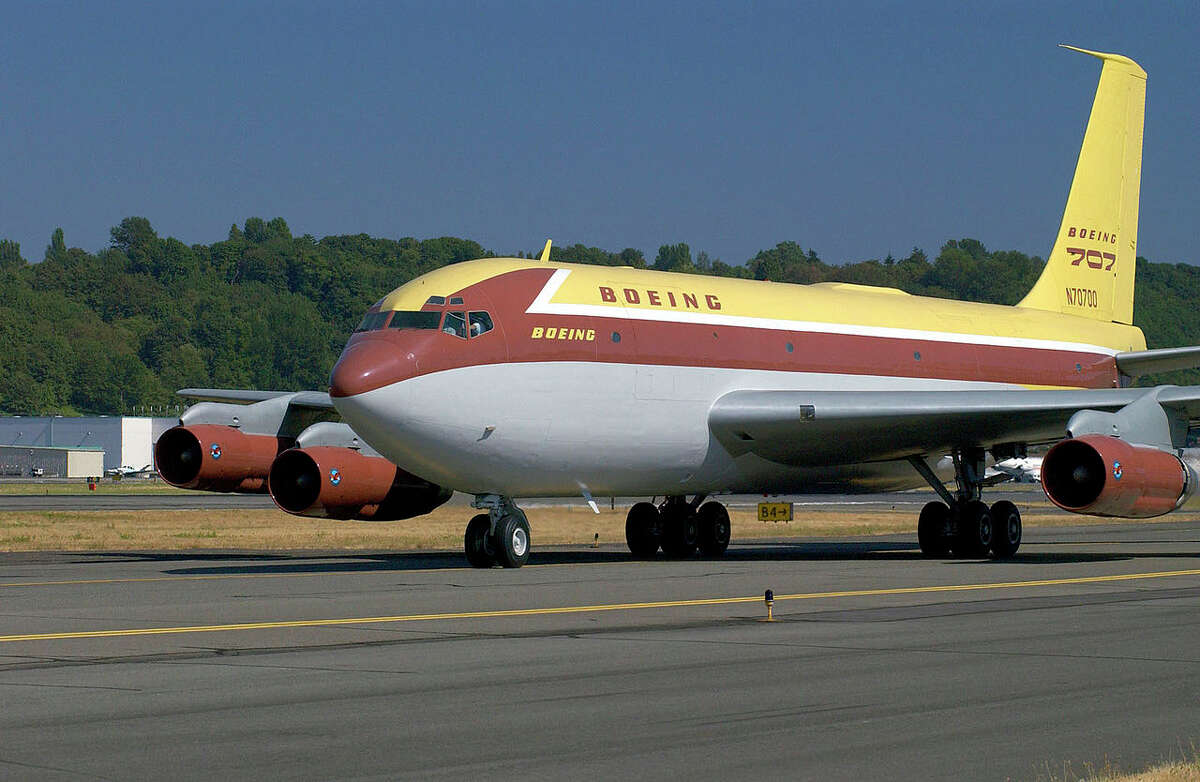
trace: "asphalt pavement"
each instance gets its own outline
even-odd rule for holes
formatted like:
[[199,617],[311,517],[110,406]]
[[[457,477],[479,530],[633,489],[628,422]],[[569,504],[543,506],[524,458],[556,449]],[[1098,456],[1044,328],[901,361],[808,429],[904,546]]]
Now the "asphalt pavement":
[[[1177,523],[1031,529],[1017,558],[1008,562],[922,559],[910,535],[733,545],[724,560],[632,562],[618,547],[535,549],[530,565],[518,570],[462,568],[459,552],[284,554],[229,552],[0,554],[0,779],[547,779],[580,778],[1004,780],[1044,778],[1108,760],[1133,769],[1186,750],[1200,735],[1200,520]],[[774,622],[765,622],[767,588],[775,592]]]

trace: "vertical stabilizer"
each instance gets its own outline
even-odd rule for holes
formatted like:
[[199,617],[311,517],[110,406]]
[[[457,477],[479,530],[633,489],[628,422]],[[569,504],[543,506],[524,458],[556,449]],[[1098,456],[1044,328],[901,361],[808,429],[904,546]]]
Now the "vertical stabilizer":
[[1018,306],[1051,311],[1128,324],[1132,324],[1146,76],[1145,72],[1135,61],[1120,55],[1089,51],[1068,46],[1063,47],[1094,56],[1103,61],[1101,74],[1058,236],[1039,280]]

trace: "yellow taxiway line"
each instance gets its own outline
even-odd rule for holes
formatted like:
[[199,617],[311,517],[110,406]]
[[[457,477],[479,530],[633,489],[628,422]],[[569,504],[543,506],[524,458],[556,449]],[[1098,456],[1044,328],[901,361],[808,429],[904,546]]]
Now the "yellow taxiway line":
[[[346,625],[417,622],[462,619],[479,619],[574,614],[666,608],[725,605],[758,602],[764,598],[757,596],[749,596],[609,604],[385,616],[275,621],[215,625],[202,625],[28,634],[0,636],[0,643],[31,641],[120,637],[275,629],[324,627]],[[1093,584],[1195,576],[1200,576],[1200,569],[1022,581],[818,592],[775,595],[774,601],[826,599],[871,596],[904,595],[1008,589],[1015,589],[1078,584]]]

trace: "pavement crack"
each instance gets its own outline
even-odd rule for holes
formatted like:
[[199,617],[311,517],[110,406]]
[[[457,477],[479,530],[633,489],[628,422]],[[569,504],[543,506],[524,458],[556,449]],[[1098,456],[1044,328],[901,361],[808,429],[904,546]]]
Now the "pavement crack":
[[[269,670],[323,672],[356,674],[361,673],[399,675],[416,675],[416,671],[385,669],[355,668],[348,667],[292,665],[233,662],[207,659],[192,659],[190,660],[164,660],[163,664],[174,665],[199,665],[262,669]],[[208,650],[218,658],[230,656],[241,656],[237,649],[232,654],[228,654],[226,650]]]
[[77,776],[89,779],[104,780],[107,782],[116,782],[110,778],[86,772],[81,772],[70,769],[46,765],[38,764],[25,763],[0,757],[0,765],[8,765],[27,769],[51,771]]
[[1038,652],[999,650],[970,650],[932,647],[860,646],[771,641],[735,641],[669,638],[663,639],[623,636],[612,634],[585,633],[572,633],[571,638],[582,639],[586,638],[627,643],[631,641],[669,645],[687,644],[740,647],[762,647],[808,649],[828,651],[871,653],[920,653],[935,654],[1010,657],[1023,657],[1035,659],[1070,659],[1133,662],[1155,662],[1191,665],[1200,664],[1200,659],[1121,655]]
[[15,687],[41,688],[58,689],[83,690],[95,690],[129,692],[143,692],[143,688],[105,686],[95,685],[75,685],[59,684],[12,682],[8,682],[0,681],[0,686]]

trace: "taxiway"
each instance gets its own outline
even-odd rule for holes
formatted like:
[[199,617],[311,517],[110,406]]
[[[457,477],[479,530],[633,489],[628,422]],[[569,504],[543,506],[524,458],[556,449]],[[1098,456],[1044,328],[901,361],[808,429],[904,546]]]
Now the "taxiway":
[[[1200,736],[1200,521],[1029,530],[1018,558],[1004,562],[921,559],[912,536],[735,544],[723,561],[633,562],[615,547],[538,550],[523,570],[461,569],[459,554],[88,553],[0,554],[0,777],[31,779],[267,778],[271,779],[550,778],[1030,779],[1108,757],[1131,769],[1180,752]],[[775,623],[762,622],[766,588],[775,592]]]

